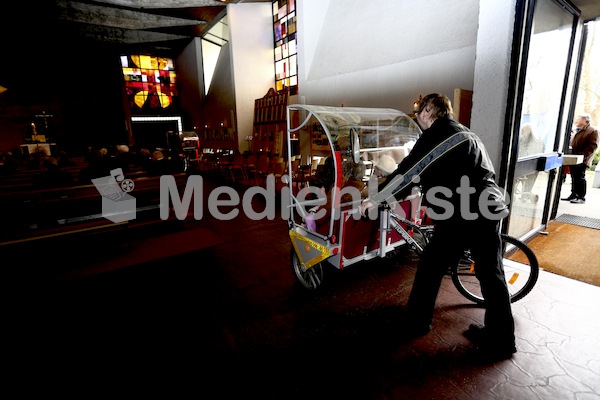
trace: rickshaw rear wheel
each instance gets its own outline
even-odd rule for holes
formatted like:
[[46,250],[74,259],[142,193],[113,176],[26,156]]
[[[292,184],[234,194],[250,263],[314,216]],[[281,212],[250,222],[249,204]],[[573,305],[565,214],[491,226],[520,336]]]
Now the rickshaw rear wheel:
[[292,245],[290,258],[291,260],[291,265],[295,275],[299,283],[305,288],[309,290],[315,290],[319,288],[323,283],[324,275],[323,267],[322,263],[317,264],[305,271],[303,269],[300,261],[297,255],[293,246]]

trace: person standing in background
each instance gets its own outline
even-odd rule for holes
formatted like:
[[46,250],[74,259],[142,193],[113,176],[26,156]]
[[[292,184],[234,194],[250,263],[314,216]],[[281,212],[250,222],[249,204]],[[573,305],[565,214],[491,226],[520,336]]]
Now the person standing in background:
[[583,162],[569,167],[572,180],[571,194],[566,198],[560,199],[576,204],[584,204],[587,190],[587,184],[585,174],[586,170],[591,166],[594,155],[598,148],[599,140],[598,130],[589,124],[591,119],[589,114],[581,114],[576,117],[574,123],[575,128],[571,135],[570,144],[573,155],[583,155]]

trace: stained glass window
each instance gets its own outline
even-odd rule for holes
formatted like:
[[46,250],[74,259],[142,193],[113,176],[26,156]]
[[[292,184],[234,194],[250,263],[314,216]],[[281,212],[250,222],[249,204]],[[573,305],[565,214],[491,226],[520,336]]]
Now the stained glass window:
[[297,70],[297,60],[296,55],[297,51],[296,28],[296,18],[295,0],[275,0],[272,4],[273,14],[275,47],[274,51],[275,69],[275,76],[276,90],[279,91],[288,88],[291,95],[297,94],[298,89]]
[[172,59],[168,58],[143,55],[125,55],[121,57],[121,62],[127,96],[128,96],[132,110],[151,109],[151,110],[164,109],[170,109],[174,108],[174,102],[178,95],[176,74]]

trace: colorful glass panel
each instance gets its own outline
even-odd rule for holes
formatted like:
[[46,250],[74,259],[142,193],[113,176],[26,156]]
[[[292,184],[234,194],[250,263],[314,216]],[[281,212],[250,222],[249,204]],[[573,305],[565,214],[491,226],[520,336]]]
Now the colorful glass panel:
[[122,55],[121,60],[122,69],[125,85],[125,90],[133,110],[147,108],[154,110],[167,109],[171,109],[175,107],[174,103],[178,95],[176,74],[172,58],[168,58],[143,55]]

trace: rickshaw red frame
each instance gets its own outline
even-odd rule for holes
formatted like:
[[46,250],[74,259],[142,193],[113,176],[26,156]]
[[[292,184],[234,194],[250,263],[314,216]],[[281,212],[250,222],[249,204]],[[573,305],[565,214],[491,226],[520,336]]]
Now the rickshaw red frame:
[[[421,203],[421,193],[417,191],[401,201],[378,207],[374,218],[361,217],[359,212],[360,196],[344,203],[339,200],[343,191],[342,162],[364,163],[371,166],[363,178],[371,184],[372,190],[378,190],[372,167],[383,154],[392,155],[397,163],[409,152],[421,133],[420,128],[408,115],[394,109],[374,109],[301,105],[289,105],[287,109],[287,130],[289,209],[288,227],[291,244],[291,264],[298,282],[306,289],[315,290],[323,284],[325,267],[333,267],[340,270],[363,261],[385,257],[402,247],[410,249],[419,256],[433,231],[433,225],[421,223],[426,219],[425,210]],[[505,276],[512,303],[523,298],[534,288],[539,274],[539,263],[533,251],[523,242],[513,237],[503,234],[504,257],[503,262]],[[468,299],[478,304],[484,303],[470,252],[467,248],[457,265],[449,267],[448,274],[457,290]],[[307,179],[308,166],[314,157],[331,157],[333,162],[333,201],[327,202],[314,184],[315,179]],[[319,221],[313,221],[319,206],[330,204],[329,217]],[[308,164],[293,167],[297,155]]]
[[[288,132],[287,137],[289,160],[288,167],[290,202],[289,234],[292,244],[291,257],[295,273],[301,284],[309,289],[316,289],[323,281],[323,266],[328,265],[338,269],[343,269],[353,264],[378,257],[384,257],[399,247],[408,245],[419,250],[426,236],[418,229],[421,219],[421,197],[419,193],[415,193],[396,205],[394,211],[388,207],[380,208],[375,218],[361,218],[357,208],[363,199],[354,197],[351,202],[341,203],[339,199],[343,189],[342,165],[344,161],[361,162],[369,166],[363,180],[371,185],[372,190],[376,190],[373,165],[382,154],[405,155],[407,144],[415,142],[422,131],[408,115],[394,109],[375,109],[297,105],[289,105],[287,109]],[[306,180],[303,172],[303,185],[298,185],[295,179],[299,174],[291,161],[299,150],[301,159],[310,161],[316,157],[333,157],[334,171],[332,209],[328,212],[329,217],[312,224],[308,221],[312,216],[311,210],[325,202],[322,194],[319,198],[319,188],[310,185],[311,180]],[[306,167],[300,165],[296,168],[306,171]],[[416,232],[419,240],[412,239]]]

